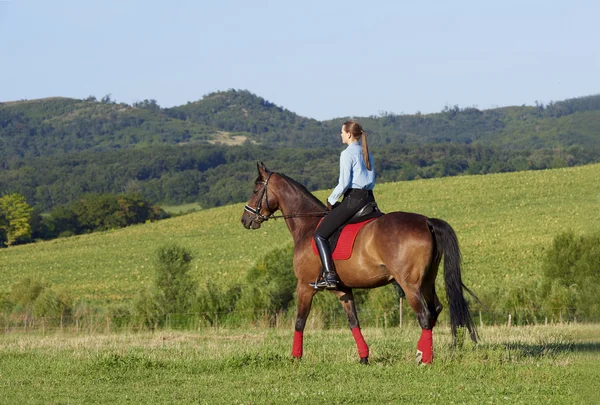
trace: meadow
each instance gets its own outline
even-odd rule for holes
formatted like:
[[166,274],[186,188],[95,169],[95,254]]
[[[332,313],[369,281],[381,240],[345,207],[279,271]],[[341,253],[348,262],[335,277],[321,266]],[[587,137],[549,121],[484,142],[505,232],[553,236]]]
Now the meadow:
[[[364,327],[363,332],[371,350],[371,367],[359,366],[355,344],[343,320],[326,329],[314,313],[308,320],[302,361],[290,359],[293,317],[285,317],[279,328],[256,324],[237,329],[206,327],[183,331],[167,329],[150,332],[125,328],[116,333],[103,325],[94,328],[34,329],[0,334],[0,403],[79,403],[230,403],[235,404],[274,403],[363,403],[484,404],[514,403],[533,404],[590,404],[598,397],[592,392],[600,377],[600,325],[571,323],[522,326],[480,326],[481,341],[477,346],[466,340],[463,346],[454,351],[448,323],[442,322],[434,330],[434,366],[418,366],[415,361],[415,348],[420,331],[414,319],[398,327]],[[376,196],[382,211],[412,211],[447,220],[457,232],[463,250],[465,283],[477,292],[514,287],[541,279],[541,260],[556,234],[569,230],[581,235],[600,230],[600,164],[582,167],[481,176],[468,176],[377,185]],[[210,279],[222,286],[244,281],[247,272],[264,254],[292,242],[283,220],[269,221],[256,231],[245,230],[240,223],[243,203],[175,217],[167,220],[106,232],[72,237],[0,250],[0,289],[6,289],[17,280],[29,276],[69,290],[73,295],[100,303],[129,301],[138,290],[151,283],[154,276],[154,256],[157,248],[174,242],[193,253],[192,274],[201,284]],[[315,193],[324,201],[329,191]]]
[[[568,230],[581,234],[597,231],[600,227],[600,164],[570,168],[475,176],[464,176],[377,185],[375,192],[380,208],[385,212],[398,210],[416,212],[446,220],[453,226],[460,240],[464,261],[463,278],[466,284],[477,292],[493,288],[507,288],[540,279],[541,258],[556,234]],[[220,285],[243,281],[247,270],[269,251],[292,242],[283,220],[270,220],[255,232],[244,229],[240,223],[243,203],[201,211],[153,223],[133,226],[122,229],[0,249],[0,289],[6,289],[17,280],[26,277],[43,280],[56,286],[66,288],[75,296],[98,302],[117,302],[129,300],[139,290],[150,283],[154,275],[153,264],[156,248],[175,242],[189,250],[193,255],[192,274],[202,285],[209,279]],[[322,201],[328,196],[328,190],[315,193]]]
[[437,327],[434,334],[435,360],[432,366],[418,366],[414,359],[419,330],[415,327],[391,328],[365,328],[363,332],[371,349],[371,366],[360,366],[352,336],[348,330],[306,330],[305,355],[301,362],[290,358],[292,329],[252,328],[245,330],[210,328],[195,332],[161,331],[156,333],[82,334],[8,334],[0,337],[0,397],[5,404],[50,404],[201,403],[256,404],[261,403],[397,404],[584,404],[597,403],[596,385],[600,378],[600,325],[559,324],[550,326],[487,327],[481,328],[482,342],[476,346],[466,341],[461,349],[452,350],[449,328]]

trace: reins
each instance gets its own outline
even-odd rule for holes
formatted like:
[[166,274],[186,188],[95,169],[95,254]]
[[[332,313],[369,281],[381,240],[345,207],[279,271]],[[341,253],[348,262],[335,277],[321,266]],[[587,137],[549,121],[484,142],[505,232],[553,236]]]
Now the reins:
[[323,217],[327,215],[327,212],[323,211],[324,212],[303,213],[294,214],[278,215],[276,216],[272,214],[267,217],[270,219],[276,219],[281,218],[286,219],[290,218],[307,217]]

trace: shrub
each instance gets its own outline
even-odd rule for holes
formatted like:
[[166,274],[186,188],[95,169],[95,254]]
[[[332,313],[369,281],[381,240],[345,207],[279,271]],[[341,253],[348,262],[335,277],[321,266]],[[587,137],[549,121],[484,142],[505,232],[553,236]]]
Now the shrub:
[[[205,287],[199,290],[197,300],[194,306],[194,312],[199,312],[202,319],[213,327],[226,321],[235,322],[233,315],[242,292],[242,287],[237,284],[224,290],[218,287],[212,280],[208,280]],[[244,318],[239,316],[236,318]]]
[[29,278],[25,278],[12,285],[10,291],[10,301],[15,304],[15,308],[17,311],[21,310],[26,312],[27,314],[31,314],[34,302],[46,287],[45,285],[38,281],[35,281]]
[[539,294],[540,285],[536,283],[531,283],[506,290],[502,293],[498,293],[499,297],[496,306],[497,309],[501,309],[503,316],[510,313],[514,318],[514,324],[519,324],[536,323],[538,319],[543,313],[543,304]]
[[297,282],[293,269],[293,246],[289,245],[285,247],[276,249],[268,253],[252,268],[248,272],[246,278],[247,284],[243,289],[236,310],[247,313],[253,313],[259,316],[264,312],[275,313],[279,311],[285,311],[293,300]]
[[10,299],[10,294],[7,292],[0,292],[0,313],[7,315],[12,311],[14,304]]
[[198,290],[197,284],[191,277],[189,273],[192,257],[188,250],[175,245],[158,248],[156,255],[156,275],[153,286],[139,292],[134,300],[133,307],[133,313],[138,323],[151,328],[164,325],[167,317],[171,314],[182,314],[188,312],[195,303]]
[[158,249],[157,253],[155,286],[159,293],[158,297],[161,308],[164,313],[183,313],[189,311],[195,300],[198,288],[197,284],[191,277],[189,273],[192,257],[188,250],[176,245],[163,247]]
[[73,307],[73,299],[68,292],[51,287],[43,290],[33,304],[33,312],[35,316],[49,318],[52,323],[62,325],[66,318],[71,315]]
[[113,325],[117,327],[123,327],[129,324],[132,316],[132,313],[130,307],[124,304],[113,304],[108,307],[107,312],[108,310],[108,315]]
[[132,312],[134,320],[137,325],[149,328],[153,330],[164,322],[164,314],[159,305],[159,297],[158,299],[159,292],[154,288],[149,287],[138,292],[133,301],[132,307]]
[[577,316],[583,317],[588,320],[600,320],[600,306],[597,299],[600,288],[600,233],[583,236],[575,236],[573,232],[566,232],[555,236],[552,246],[546,254],[543,263],[543,280],[541,288],[541,295],[544,301],[544,307],[553,315],[572,317]]

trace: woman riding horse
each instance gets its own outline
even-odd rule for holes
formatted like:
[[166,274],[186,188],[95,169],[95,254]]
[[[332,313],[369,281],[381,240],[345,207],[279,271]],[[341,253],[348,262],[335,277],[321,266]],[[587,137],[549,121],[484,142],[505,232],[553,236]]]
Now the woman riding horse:
[[[433,347],[432,332],[442,308],[435,289],[435,282],[440,262],[444,258],[444,277],[450,312],[450,323],[455,342],[458,327],[467,327],[473,341],[477,342],[477,332],[462,290],[470,291],[463,285],[461,273],[461,256],[456,234],[450,225],[441,219],[429,218],[415,213],[391,212],[365,224],[357,234],[351,256],[335,263],[335,270],[340,281],[335,290],[331,290],[339,299],[348,317],[349,325],[356,342],[361,363],[368,363],[369,350],[361,332],[354,301],[352,288],[373,288],[396,282],[400,285],[422,328],[422,333],[417,345],[417,362],[427,364],[433,361]],[[309,284],[320,275],[321,261],[313,252],[311,243],[320,218],[325,214],[326,207],[302,185],[287,176],[267,170],[264,164],[260,164],[252,196],[245,207],[241,220],[246,229],[257,229],[279,209],[294,240],[294,272],[298,280],[296,292],[297,310],[292,357],[301,358],[303,351],[303,333],[314,295],[319,291]],[[347,197],[343,200],[353,201]]]
[[[310,285],[317,289],[337,289],[339,282],[331,252],[331,248],[328,239],[336,230],[347,222],[355,214],[366,205],[374,201],[373,190],[375,183],[375,175],[373,159],[368,151],[367,136],[360,124],[355,121],[346,121],[341,128],[341,141],[348,146],[340,155],[340,169],[339,182],[327,200],[327,204],[329,212],[321,222],[314,234],[315,243],[322,263],[324,276],[318,281]],[[343,195],[344,197],[340,205],[337,201]]]

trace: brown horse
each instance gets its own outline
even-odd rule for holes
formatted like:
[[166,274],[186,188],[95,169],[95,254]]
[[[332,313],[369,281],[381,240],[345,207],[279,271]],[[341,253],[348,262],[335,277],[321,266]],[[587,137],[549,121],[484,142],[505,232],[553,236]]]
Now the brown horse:
[[[433,355],[432,330],[441,311],[442,307],[435,290],[435,281],[442,256],[444,257],[444,272],[447,296],[450,309],[451,327],[455,342],[458,327],[467,327],[473,341],[477,342],[477,332],[467,303],[463,295],[464,285],[461,278],[461,256],[455,232],[445,221],[413,213],[393,212],[382,216],[364,226],[357,236],[350,259],[334,262],[342,287],[331,292],[337,295],[348,317],[350,327],[354,336],[362,363],[368,363],[369,350],[360,330],[352,288],[376,288],[396,281],[405,292],[408,302],[416,314],[422,331],[417,347],[417,361],[421,363],[431,363]],[[297,278],[297,299],[298,307],[292,356],[300,358],[302,354],[303,333],[313,297],[317,291],[308,284],[318,278],[321,266],[320,258],[312,252],[311,241],[318,222],[326,212],[326,207],[301,184],[282,174],[271,172],[262,163],[258,166],[258,174],[252,196],[245,208],[241,221],[246,229],[258,229],[264,221],[274,217],[274,211],[280,210],[294,241],[294,271]]]

